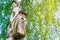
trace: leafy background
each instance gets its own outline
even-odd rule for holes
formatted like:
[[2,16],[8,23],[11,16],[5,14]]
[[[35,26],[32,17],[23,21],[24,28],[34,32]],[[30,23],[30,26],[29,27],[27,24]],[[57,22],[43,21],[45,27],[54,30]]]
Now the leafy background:
[[[60,29],[59,31],[60,27],[60,0],[22,0],[22,10],[27,13],[28,17],[27,15],[27,21],[26,30],[26,34],[25,38],[21,39],[24,40],[60,40]],[[6,34],[7,30],[6,32],[7,28],[9,21],[11,12],[11,8],[12,2],[11,0],[0,0],[0,40],[6,40]]]
[[0,40],[6,40],[6,34],[7,30],[6,32],[7,28],[7,25],[9,21],[10,17],[10,15],[11,11],[10,13],[11,9],[10,11],[11,6],[11,2],[12,4],[11,0],[0,0]]

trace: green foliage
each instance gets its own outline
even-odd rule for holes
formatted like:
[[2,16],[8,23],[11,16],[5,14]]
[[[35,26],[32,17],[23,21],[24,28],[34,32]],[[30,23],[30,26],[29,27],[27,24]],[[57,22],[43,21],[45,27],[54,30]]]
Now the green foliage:
[[11,4],[11,0],[0,0],[0,40],[6,40],[6,35],[7,25],[9,21],[11,11],[10,13],[10,11],[12,2]]
[[[46,37],[51,35],[52,37],[51,32],[52,34],[50,27],[51,29],[52,24],[55,28],[57,25],[57,20],[56,20],[54,12],[57,10],[57,0],[41,0],[43,1],[37,0],[22,0],[22,9],[28,14],[27,18],[27,22],[26,35],[26,39],[29,40],[53,40],[51,36],[51,39],[48,39],[48,37]],[[39,2],[40,2],[40,3],[39,4]],[[32,36],[31,37],[31,35],[32,35]],[[55,38],[54,37],[54,39],[55,39]]]

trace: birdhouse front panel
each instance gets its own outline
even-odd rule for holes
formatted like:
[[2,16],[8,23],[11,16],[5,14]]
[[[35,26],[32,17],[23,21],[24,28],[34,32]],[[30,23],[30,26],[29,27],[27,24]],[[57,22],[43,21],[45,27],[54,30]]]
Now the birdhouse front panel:
[[13,34],[14,37],[19,38],[24,37],[26,33],[26,15],[23,13],[19,13],[15,19],[15,23],[16,22],[14,27]]
[[25,29],[26,25],[26,16],[25,15],[21,13],[22,14],[18,15],[19,19],[18,17],[18,25],[17,23],[18,27],[17,28],[17,32],[22,33],[20,34],[25,34],[26,27]]

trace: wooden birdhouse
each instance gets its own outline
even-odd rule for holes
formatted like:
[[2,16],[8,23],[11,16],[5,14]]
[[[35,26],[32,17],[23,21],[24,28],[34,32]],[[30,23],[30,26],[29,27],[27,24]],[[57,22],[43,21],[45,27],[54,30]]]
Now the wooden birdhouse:
[[25,36],[26,32],[26,20],[27,14],[21,11],[20,11],[18,15],[17,16],[14,21],[16,21],[16,24],[13,30],[13,37],[16,38],[23,38]]

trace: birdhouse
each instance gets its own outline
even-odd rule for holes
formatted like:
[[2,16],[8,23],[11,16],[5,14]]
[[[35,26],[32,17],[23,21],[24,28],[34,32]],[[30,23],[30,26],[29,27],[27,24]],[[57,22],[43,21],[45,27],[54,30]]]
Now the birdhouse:
[[13,32],[14,33],[12,33],[14,38],[23,38],[25,36],[26,32],[26,20],[27,14],[21,11],[20,11],[16,18],[15,17],[16,25],[15,26],[17,27],[14,27]]

